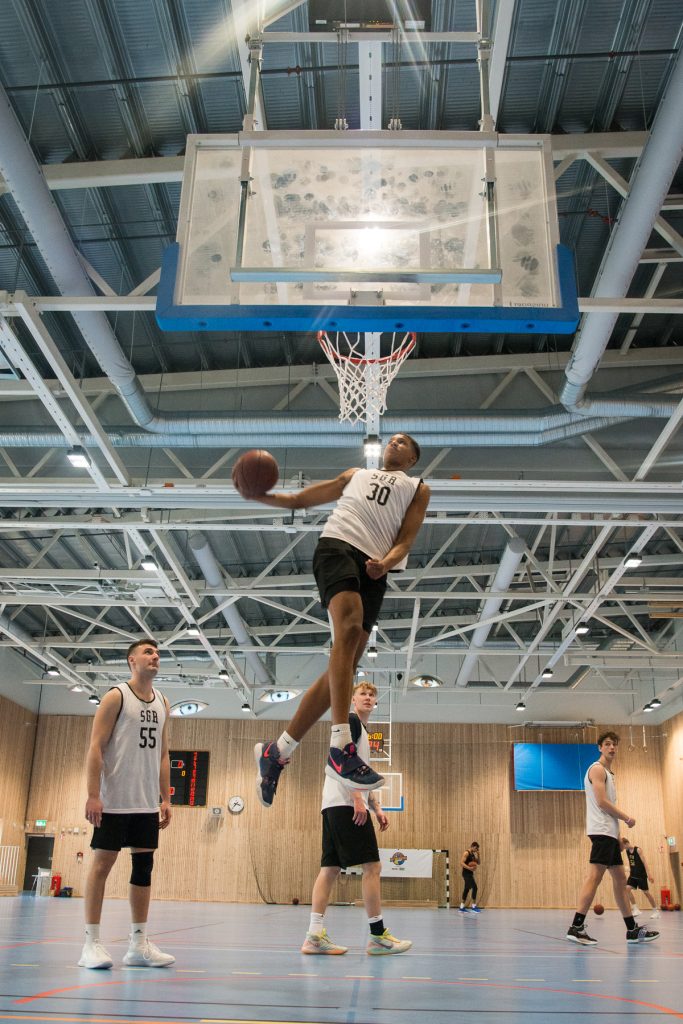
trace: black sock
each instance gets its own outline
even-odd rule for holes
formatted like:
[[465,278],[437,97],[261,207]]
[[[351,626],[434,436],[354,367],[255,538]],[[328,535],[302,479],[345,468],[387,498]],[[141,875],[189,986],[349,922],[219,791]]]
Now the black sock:
[[574,916],[574,921],[573,919],[572,927],[581,928],[583,927],[585,920],[585,914],[581,914],[577,912]]
[[382,918],[379,921],[370,923],[370,928],[371,934],[375,936],[379,936],[383,935],[385,928]]
[[627,916],[629,917],[624,917],[624,921],[626,925],[627,930],[633,930],[636,926],[635,920],[633,916]]

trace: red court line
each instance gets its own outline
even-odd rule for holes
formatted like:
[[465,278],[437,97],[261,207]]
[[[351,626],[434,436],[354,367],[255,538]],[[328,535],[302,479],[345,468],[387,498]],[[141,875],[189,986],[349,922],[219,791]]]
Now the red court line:
[[[621,996],[541,986],[514,985],[508,984],[443,981],[433,980],[430,985],[454,987],[475,987],[487,989],[503,989],[508,991],[541,992],[561,994],[619,1002],[634,1006],[648,1008],[683,1020],[683,1012],[662,1005]],[[16,1004],[23,1004],[65,992],[126,984],[129,978],[111,981],[91,983],[50,990],[16,1000]],[[78,1020],[83,1024],[131,1024],[130,1020],[123,1021],[116,1018],[88,1018],[79,1016]],[[225,982],[225,977],[189,979],[185,978],[164,978],[164,984],[180,981],[191,984],[215,981]],[[143,1021],[135,1018],[136,1024],[187,1024],[187,1022],[163,1021]],[[38,1020],[71,1021],[73,1017],[31,1017],[29,1019]],[[28,1015],[14,1016],[0,1014],[0,1020],[26,1020]],[[319,980],[344,982],[348,979],[332,976],[328,976]],[[289,975],[280,976],[268,975],[269,981],[282,980],[289,980]],[[404,979],[392,979],[395,983],[414,984]],[[157,981],[156,978],[138,979],[147,984]],[[256,976],[252,977],[241,975],[240,980],[256,980]],[[258,975],[259,981],[263,979],[263,975]]]

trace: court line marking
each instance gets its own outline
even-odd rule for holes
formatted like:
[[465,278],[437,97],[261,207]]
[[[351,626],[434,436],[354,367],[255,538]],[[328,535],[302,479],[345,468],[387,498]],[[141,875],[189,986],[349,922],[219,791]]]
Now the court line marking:
[[571,979],[572,983],[603,983],[603,979],[578,978],[574,978],[576,979]]
[[[612,994],[596,993],[545,986],[527,991],[572,995],[616,1002],[653,1009],[683,1021],[683,1012],[677,1011],[670,1007],[655,1003]],[[37,1016],[31,1014],[29,1019],[45,1021],[66,1021],[71,1022],[78,1018],[80,1024],[130,1024],[130,1021],[114,1017],[88,1018]],[[18,1004],[28,1003],[36,999],[45,998],[60,992],[125,984],[121,979],[48,991],[16,1000]],[[512,991],[525,990],[525,986],[497,983],[474,981],[475,987],[482,987]],[[228,1019],[202,1019],[202,1024],[244,1024],[244,1020]],[[431,981],[431,984],[439,986],[459,987],[473,983],[469,981],[443,981]],[[153,1021],[137,1020],[135,1024],[187,1024],[187,1021],[163,1021],[158,1019]],[[24,1013],[20,1016],[0,1014],[0,1020],[26,1020],[29,1015]],[[301,1024],[301,1022],[281,1021],[252,1021],[251,1024]],[[345,978],[339,977],[335,980],[359,980],[359,976],[347,976]],[[375,976],[360,976],[364,979],[375,980]],[[273,976],[270,980],[279,980],[278,976]],[[325,980],[333,980],[335,976],[330,976]],[[157,980],[149,978],[150,983]]]

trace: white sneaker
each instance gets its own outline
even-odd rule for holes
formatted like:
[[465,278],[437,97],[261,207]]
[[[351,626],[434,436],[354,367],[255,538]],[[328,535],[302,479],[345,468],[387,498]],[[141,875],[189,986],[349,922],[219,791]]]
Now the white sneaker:
[[113,965],[113,961],[110,955],[98,939],[94,941],[86,942],[83,948],[81,956],[78,962],[78,966],[90,969],[111,969]]
[[162,952],[151,940],[145,939],[143,942],[130,945],[128,950],[123,959],[123,964],[127,966],[156,967],[154,968],[167,967],[175,963],[175,957],[170,954]]
[[404,952],[411,948],[413,942],[409,940],[400,940],[391,935],[388,929],[385,929],[381,936],[370,935],[366,950],[367,954],[372,955],[377,955],[396,954]]
[[650,914],[650,919],[657,919],[661,916],[659,911],[655,909],[651,915]]

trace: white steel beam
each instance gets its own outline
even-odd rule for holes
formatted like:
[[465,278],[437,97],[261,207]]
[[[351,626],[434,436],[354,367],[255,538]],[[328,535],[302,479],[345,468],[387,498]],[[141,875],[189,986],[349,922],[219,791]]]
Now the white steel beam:
[[494,27],[492,33],[492,44],[489,60],[489,89],[490,111],[495,125],[497,121],[503,87],[510,38],[515,10],[515,0],[498,0]]

